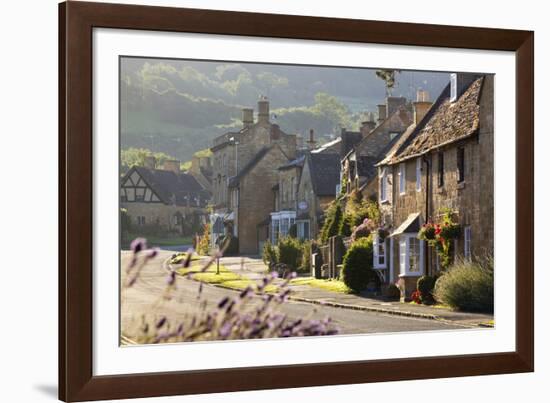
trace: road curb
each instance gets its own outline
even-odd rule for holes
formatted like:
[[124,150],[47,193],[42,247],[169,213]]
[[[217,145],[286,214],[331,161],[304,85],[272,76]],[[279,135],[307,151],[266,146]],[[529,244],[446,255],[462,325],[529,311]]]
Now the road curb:
[[[458,323],[455,321],[442,318],[439,315],[406,311],[386,309],[384,308],[364,306],[362,305],[347,304],[335,302],[318,300],[289,295],[287,299],[294,301],[307,303],[324,306],[354,310],[371,312],[390,315],[414,318],[432,320],[462,326],[466,328],[491,327],[489,326],[483,326],[483,324],[475,324],[469,325]],[[205,283],[211,286],[238,292],[242,291],[242,289],[217,284]],[[170,258],[165,260],[164,265],[165,269],[169,271],[174,271],[169,263]],[[191,277],[191,280],[199,282],[196,280]],[[181,275],[175,271],[181,277],[186,277]]]

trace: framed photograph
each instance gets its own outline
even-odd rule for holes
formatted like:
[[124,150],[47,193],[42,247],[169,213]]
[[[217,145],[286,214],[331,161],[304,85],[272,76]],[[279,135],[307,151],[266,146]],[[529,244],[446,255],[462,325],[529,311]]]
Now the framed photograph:
[[534,32],[524,31],[67,1],[59,5],[59,396],[64,402],[525,372],[534,371],[533,164]]

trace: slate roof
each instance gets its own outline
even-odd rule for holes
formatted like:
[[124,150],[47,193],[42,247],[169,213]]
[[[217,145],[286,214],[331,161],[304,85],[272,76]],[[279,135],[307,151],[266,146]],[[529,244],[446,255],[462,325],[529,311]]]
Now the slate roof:
[[358,176],[364,178],[368,181],[377,175],[377,171],[375,164],[379,157],[364,156],[360,156],[356,158],[356,172]]
[[336,193],[336,186],[340,181],[340,158],[339,154],[331,153],[311,153],[308,157],[313,190],[317,196],[334,196]]
[[191,206],[195,205],[195,200],[199,201],[201,206],[205,206],[210,198],[210,193],[204,189],[196,179],[192,175],[185,173],[176,174],[175,172],[171,171],[155,169],[150,169],[145,167],[135,166],[127,173],[123,181],[135,170],[162,201],[166,204],[174,204],[182,206],[186,206],[191,196]]
[[304,165],[305,159],[305,155],[301,155],[295,159],[277,168],[280,170],[283,170],[289,168],[297,167],[301,167]]
[[340,136],[337,138],[332,140],[312,150],[311,151],[312,154],[323,153],[338,153],[341,146],[340,144],[342,140]]
[[274,146],[265,146],[260,149],[254,156],[238,173],[238,174],[230,178],[228,185],[230,187],[236,187],[239,183],[242,178],[260,162],[263,158]]
[[407,140],[409,138],[410,138],[415,131],[416,125],[412,124],[402,134],[396,138],[394,142],[391,143],[389,148],[382,155],[385,157],[381,161],[376,164],[376,166],[381,165],[388,164]]
[[483,77],[475,80],[455,102],[450,103],[450,84],[445,88],[426,116],[414,132],[404,143],[394,157],[390,159],[389,164],[396,163],[419,156],[439,147],[467,138],[477,133],[479,126],[479,100],[483,83]]

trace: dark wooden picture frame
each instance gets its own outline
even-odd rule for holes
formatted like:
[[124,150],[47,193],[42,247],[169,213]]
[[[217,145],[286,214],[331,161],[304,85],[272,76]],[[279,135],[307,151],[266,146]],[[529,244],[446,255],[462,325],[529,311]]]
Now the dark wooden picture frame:
[[[533,163],[534,141],[534,32],[524,31],[295,16],[82,2],[67,2],[59,5],[59,398],[65,401],[77,401],[268,389],[493,374],[534,371],[534,195],[534,170]],[[516,184],[516,349],[512,352],[455,356],[447,356],[223,369],[178,372],[93,376],[92,327],[92,262],[94,258],[92,243],[92,163],[92,32],[94,28],[113,28],[319,40],[512,51],[516,53],[516,111],[517,115],[516,148],[517,179]]]

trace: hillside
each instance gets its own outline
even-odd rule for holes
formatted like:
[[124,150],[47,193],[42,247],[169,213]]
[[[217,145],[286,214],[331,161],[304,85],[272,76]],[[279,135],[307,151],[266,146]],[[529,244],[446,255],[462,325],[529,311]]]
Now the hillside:
[[[367,111],[375,112],[377,103],[382,102],[385,96],[385,86],[383,81],[376,77],[374,70],[362,69],[280,65],[124,58],[121,64],[121,134],[122,148],[136,147],[145,148],[175,156],[183,161],[189,160],[195,151],[209,147],[213,138],[228,130],[240,127],[241,108],[255,106],[260,95],[266,95],[270,100],[271,110],[282,129],[290,133],[307,133],[310,127],[320,134],[337,133],[341,127],[356,129]],[[418,88],[428,89],[434,99],[448,81],[448,74],[419,72],[401,72],[397,77],[397,83],[392,95],[402,95],[412,98]]]

